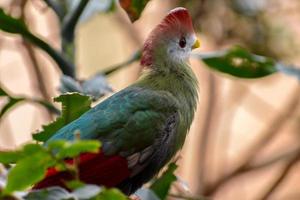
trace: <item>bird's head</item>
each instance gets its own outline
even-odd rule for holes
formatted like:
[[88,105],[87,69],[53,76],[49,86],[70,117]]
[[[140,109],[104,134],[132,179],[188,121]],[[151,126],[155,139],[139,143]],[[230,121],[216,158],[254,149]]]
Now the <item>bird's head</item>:
[[199,41],[196,36],[193,27],[191,18],[186,8],[179,7],[174,9],[170,11],[164,19],[154,29],[150,34],[145,43],[143,49],[142,54],[141,65],[149,67],[169,61],[173,63],[186,61],[192,49],[199,47],[200,45]]

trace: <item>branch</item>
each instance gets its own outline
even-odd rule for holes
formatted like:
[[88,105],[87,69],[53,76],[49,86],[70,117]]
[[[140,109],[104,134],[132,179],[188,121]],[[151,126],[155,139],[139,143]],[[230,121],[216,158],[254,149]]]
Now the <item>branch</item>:
[[63,38],[63,40],[69,42],[69,43],[73,42],[74,38],[74,34],[76,26],[81,15],[89,1],[90,0],[81,0],[77,7],[73,10],[75,11],[69,13],[65,18],[62,25],[62,29],[61,34]]
[[61,22],[64,16],[64,12],[61,6],[56,2],[52,0],[44,0],[44,1],[56,14],[60,20]]
[[300,147],[297,148],[288,152],[274,157],[264,162],[253,165],[248,165],[250,166],[245,167],[244,172],[248,172],[254,170],[255,170],[269,166],[273,164],[284,160],[291,159],[300,154]]
[[168,195],[169,197],[177,199],[190,200],[211,200],[211,198],[205,197],[194,197],[185,195],[177,194],[172,194],[172,193]]
[[60,53],[58,52],[47,43],[32,33],[24,23],[22,20],[18,19],[6,14],[2,8],[0,8],[0,29],[6,32],[15,34],[19,34],[25,39],[47,52],[53,59],[58,65],[64,74],[69,76],[74,77],[75,73],[74,67],[73,64],[66,60],[64,56]]
[[108,69],[102,71],[96,74],[101,74],[106,76],[116,71],[133,63],[141,58],[141,51],[139,50],[137,51],[130,57],[129,58],[129,59],[121,63],[114,65],[110,67],[108,67]]
[[[25,48],[32,64],[32,69],[33,67],[34,74],[37,84],[39,92],[43,97],[46,100],[50,102],[51,100],[51,98],[47,91],[47,88],[43,78],[43,76],[34,51],[33,47],[26,41],[22,37],[23,41],[22,41]],[[24,24],[26,20],[25,11],[27,3],[27,1],[23,1],[21,4],[21,18],[24,22]],[[48,116],[51,118],[51,115]]]
[[287,176],[292,169],[295,164],[299,161],[300,157],[300,153],[299,153],[290,160],[284,168],[281,173],[274,182],[269,188],[266,192],[262,197],[261,199],[264,200],[268,199],[279,186],[281,185],[283,181]]
[[25,38],[37,46],[42,49],[51,56],[53,60],[57,63],[58,66],[64,74],[74,78],[75,75],[74,70],[75,67],[74,66],[71,62],[67,61],[65,57],[60,53],[53,48],[47,43],[39,38],[31,34],[27,34],[29,35],[23,35]]

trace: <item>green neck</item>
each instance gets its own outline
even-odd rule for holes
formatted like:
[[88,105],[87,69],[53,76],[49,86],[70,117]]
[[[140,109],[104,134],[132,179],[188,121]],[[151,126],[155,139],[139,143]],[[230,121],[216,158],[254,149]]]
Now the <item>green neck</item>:
[[186,134],[189,129],[191,124],[194,117],[194,113],[197,105],[198,95],[197,91],[198,87],[197,80],[192,70],[188,64],[182,62],[180,63],[165,63],[162,65],[160,65],[164,67],[154,67],[145,73],[142,77],[137,83],[138,86],[145,87],[155,90],[162,90],[167,91],[173,94],[175,98],[179,101],[180,108],[179,109],[179,113],[181,116],[181,120],[179,128],[178,143],[180,147],[184,140]]

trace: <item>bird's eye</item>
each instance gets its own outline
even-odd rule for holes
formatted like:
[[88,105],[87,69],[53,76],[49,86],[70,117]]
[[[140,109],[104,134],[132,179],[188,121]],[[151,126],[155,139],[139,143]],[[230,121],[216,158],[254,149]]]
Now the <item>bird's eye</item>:
[[179,45],[181,48],[185,48],[186,44],[186,40],[185,37],[181,37],[179,41]]

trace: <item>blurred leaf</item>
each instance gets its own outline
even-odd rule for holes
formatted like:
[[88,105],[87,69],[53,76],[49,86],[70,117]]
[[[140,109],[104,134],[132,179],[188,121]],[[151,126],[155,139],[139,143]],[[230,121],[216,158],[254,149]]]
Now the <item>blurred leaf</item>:
[[94,197],[98,194],[100,193],[101,189],[99,186],[95,185],[88,185],[88,184],[84,186],[79,188],[72,192],[73,196],[74,196],[79,199],[90,199]]
[[96,199],[99,200],[128,200],[127,196],[125,196],[122,192],[117,189],[104,189],[97,197]]
[[23,147],[23,151],[22,151],[24,155],[25,156],[29,156],[37,152],[45,152],[45,148],[39,144],[35,144],[37,143],[33,144],[27,144],[24,146]]
[[23,155],[22,156],[22,152],[16,151],[9,151],[5,152],[0,152],[0,163],[5,164],[10,164],[15,163],[20,159],[21,159]]
[[68,188],[69,189],[73,190],[83,187],[85,184],[82,182],[78,180],[70,180],[72,181],[68,181],[67,180],[66,185]]
[[99,74],[91,78],[84,81],[80,82],[68,76],[62,76],[61,79],[60,91],[63,93],[70,92],[76,92],[83,93],[83,94],[91,96],[94,101],[95,101],[112,91],[112,89],[108,83],[106,78],[103,75]]
[[42,49],[49,54],[58,65],[64,74],[71,76],[74,76],[74,66],[70,63],[59,53],[48,44],[30,32],[24,23],[24,22],[19,19],[14,18],[6,14],[2,8],[0,8],[0,30],[11,33],[18,34],[22,35],[24,38],[32,43]]
[[80,82],[76,80],[69,76],[63,75],[62,75],[60,79],[60,87],[59,89],[61,93],[75,92],[82,93],[83,93],[82,87]]
[[139,189],[133,194],[139,197],[140,199],[145,200],[160,200],[160,198],[158,198],[156,194],[151,190],[146,188],[141,188]]
[[[26,200],[53,200],[72,199],[77,200],[100,199],[96,196],[100,193],[101,189],[99,186],[93,185],[88,185],[88,184],[77,189],[72,192],[70,192],[60,187],[51,187],[39,190],[34,190],[30,192],[23,198]],[[113,198],[109,199],[102,199],[105,200],[116,200]]]
[[95,140],[77,140],[73,142],[69,142],[65,143],[64,147],[57,153],[57,157],[60,159],[65,158],[70,158],[78,156],[79,154],[84,152],[97,153],[99,150],[100,146],[100,142]]
[[[83,12],[80,16],[80,20],[79,18],[80,23],[88,21],[90,18],[99,13],[103,12],[107,12],[114,11],[116,6],[116,1],[114,0],[89,0],[89,2],[86,6]],[[69,9],[73,11],[79,3],[80,0],[68,0],[68,6],[70,7]]]
[[153,190],[156,195],[161,199],[166,199],[167,196],[172,183],[177,180],[176,175],[175,177],[174,172],[177,168],[177,166],[175,163],[171,163],[168,165],[168,169],[151,185],[150,189]]
[[44,150],[44,149],[41,145],[37,144],[25,144],[27,145],[23,146],[22,150],[8,151],[4,152],[0,152],[0,163],[5,164],[10,164],[15,163],[23,158],[27,156],[31,156],[33,154],[37,152],[43,152]]
[[242,15],[251,16],[255,16],[261,13],[265,9],[267,5],[267,1],[265,0],[251,0],[253,1],[245,0],[230,0],[229,2],[233,9],[234,10],[238,13]]
[[276,68],[278,71],[289,76],[293,76],[297,78],[298,80],[299,82],[300,80],[300,69],[299,67],[291,66],[287,66],[283,64],[279,63],[277,63]]
[[52,166],[56,163],[55,162],[49,154],[45,151],[39,151],[18,161],[15,167],[12,168],[9,173],[8,176],[7,184],[4,190],[5,193],[11,193],[15,191],[19,191],[23,190],[27,188],[33,184],[38,182],[38,181],[42,180],[48,167]]
[[276,64],[274,60],[269,58],[252,54],[245,50],[239,47],[235,47],[225,51],[213,53],[210,53],[206,55],[199,56],[208,67],[219,71],[225,73],[238,77],[243,78],[258,78],[266,76],[272,74],[277,71],[275,66]]
[[53,152],[58,152],[66,146],[68,145],[65,143],[69,143],[69,141],[65,140],[54,140],[50,142],[47,145],[47,146],[49,149],[50,150]]
[[127,13],[132,22],[136,21],[140,16],[146,5],[150,0],[119,0],[120,4],[122,7]]
[[33,137],[36,140],[45,142],[47,140],[61,128],[79,117],[88,110],[90,109],[91,101],[90,97],[77,93],[69,93],[58,96],[54,99],[57,103],[58,102],[62,103],[62,115],[59,117],[53,122],[45,126],[43,126],[43,130],[38,133],[34,134]]
[[95,75],[95,76],[87,80],[86,80],[82,83],[83,93],[87,95],[91,95],[95,101],[96,100],[97,100],[110,92],[112,92],[113,91],[109,84],[108,83],[106,78],[102,75]]
[[66,190],[64,188],[58,187],[54,186],[56,187],[51,187],[39,190],[34,190],[29,192],[24,198],[26,200],[57,200],[70,199],[74,199],[74,196]]

